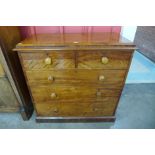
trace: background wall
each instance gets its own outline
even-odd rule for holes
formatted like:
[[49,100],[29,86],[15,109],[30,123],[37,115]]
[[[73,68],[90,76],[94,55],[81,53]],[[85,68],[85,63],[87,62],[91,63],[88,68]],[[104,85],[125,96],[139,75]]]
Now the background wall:
[[121,32],[121,26],[20,26],[20,30],[22,35],[22,39],[23,38],[27,37],[33,34],[48,33],[62,33],[60,34],[67,33],[84,33],[101,32],[112,32],[110,33],[114,32],[119,33]]
[[137,28],[137,26],[123,26],[121,30],[121,35],[131,41],[134,41],[135,36]]
[[155,62],[155,26],[138,26],[137,29],[134,41],[138,48],[139,48],[139,52],[140,52],[144,55],[150,59],[154,62]]

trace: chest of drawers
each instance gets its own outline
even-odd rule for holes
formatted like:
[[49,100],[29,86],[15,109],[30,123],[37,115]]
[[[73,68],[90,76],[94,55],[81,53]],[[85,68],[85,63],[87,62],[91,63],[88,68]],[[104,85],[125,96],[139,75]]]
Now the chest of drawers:
[[40,122],[53,121],[115,121],[115,113],[119,100],[125,81],[129,68],[135,46],[130,42],[126,40],[117,34],[113,33],[93,33],[91,34],[44,34],[36,35],[26,39],[17,45],[14,51],[18,52],[19,57],[34,105],[37,117],[36,120]]

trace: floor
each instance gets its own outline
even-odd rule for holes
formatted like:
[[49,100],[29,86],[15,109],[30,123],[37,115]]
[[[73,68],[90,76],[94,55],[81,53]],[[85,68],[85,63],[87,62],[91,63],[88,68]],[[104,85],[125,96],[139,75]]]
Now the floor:
[[146,57],[140,53],[136,51],[135,50],[133,57],[130,68],[128,76],[126,82],[127,84],[132,83],[155,83],[155,63],[154,63]]
[[35,122],[35,118],[34,114],[33,117],[28,121],[23,121],[20,115],[20,114],[9,114],[3,113],[5,114],[0,113],[0,128],[30,128],[34,129],[41,128],[61,128],[65,129],[72,128],[79,128],[102,129],[112,128],[113,129],[117,129],[136,128],[134,129],[141,128],[155,128],[155,84],[126,84],[126,85],[123,91],[116,114],[117,119],[116,119],[115,123],[37,123]]
[[5,113],[1,113],[0,116],[0,128],[24,128],[28,129],[47,128],[60,128],[64,129],[73,128],[79,129],[78,128],[86,129],[90,128],[91,129],[108,129],[106,128],[115,129],[128,129],[132,128],[136,129],[155,128],[155,64],[139,53],[135,51],[133,59],[127,79],[119,104],[116,114],[116,121],[113,123],[57,123],[36,123],[35,120],[35,115],[28,121],[23,121],[20,115],[21,114],[15,113],[9,114]]

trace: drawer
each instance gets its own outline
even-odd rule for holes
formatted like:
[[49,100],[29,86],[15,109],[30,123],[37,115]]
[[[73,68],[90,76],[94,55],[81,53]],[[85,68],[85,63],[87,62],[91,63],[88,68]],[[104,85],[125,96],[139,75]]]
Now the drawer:
[[120,88],[123,86],[124,80],[126,74],[126,70],[82,70],[79,69],[75,70],[65,70],[41,71],[26,71],[27,78],[29,82],[30,85],[36,85],[40,84],[43,85],[47,85],[52,84],[50,85],[59,84],[63,84],[68,83],[73,84],[84,85],[82,84],[89,85],[99,85],[105,87],[107,86],[109,88]]
[[79,86],[61,85],[54,85],[52,86],[38,86],[32,87],[31,85],[31,90],[34,101],[34,102],[38,102],[55,101],[59,101],[61,100],[65,102],[66,101],[74,101],[80,98],[81,99],[89,99],[87,98],[94,99],[101,99],[107,96],[119,96],[121,92],[121,90],[119,89],[107,89],[95,87]]
[[78,68],[81,69],[127,69],[129,65],[130,60],[132,53],[133,52],[113,51],[82,51],[78,52]]
[[61,69],[71,69],[75,68],[75,65],[74,52],[68,51],[62,51],[42,52],[36,52],[38,51],[30,53],[21,53],[20,58],[22,62],[23,66],[25,69],[26,70],[44,70]]
[[118,98],[116,97],[105,97],[102,101],[90,100],[86,100],[88,101],[83,100],[78,102],[41,102],[35,104],[37,115],[40,116],[53,117],[51,116],[65,117],[69,116],[71,117],[78,116],[85,117],[110,116],[114,115],[114,113],[118,100]]

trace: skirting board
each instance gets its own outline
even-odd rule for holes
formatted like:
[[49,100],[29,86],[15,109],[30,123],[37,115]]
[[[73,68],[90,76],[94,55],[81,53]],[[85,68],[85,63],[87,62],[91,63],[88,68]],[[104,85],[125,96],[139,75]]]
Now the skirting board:
[[36,118],[36,122],[41,123],[48,123],[52,122],[50,123],[54,122],[52,123],[68,122],[68,123],[71,122],[114,122],[116,118],[115,116],[111,116],[97,117],[43,117],[37,116]]

